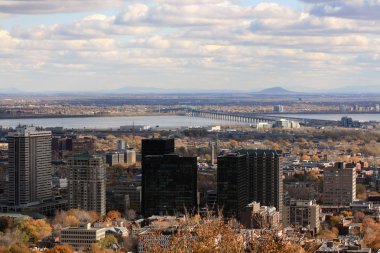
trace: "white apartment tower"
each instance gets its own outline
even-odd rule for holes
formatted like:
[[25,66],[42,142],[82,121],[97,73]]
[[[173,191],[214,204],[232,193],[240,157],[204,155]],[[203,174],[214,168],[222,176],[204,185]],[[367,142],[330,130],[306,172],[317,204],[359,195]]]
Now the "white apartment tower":
[[18,126],[15,132],[8,133],[8,150],[9,154],[8,163],[8,172],[9,180],[7,186],[7,200],[9,206],[17,206],[22,207],[37,204],[52,196],[51,155],[51,131],[37,131],[35,127]]

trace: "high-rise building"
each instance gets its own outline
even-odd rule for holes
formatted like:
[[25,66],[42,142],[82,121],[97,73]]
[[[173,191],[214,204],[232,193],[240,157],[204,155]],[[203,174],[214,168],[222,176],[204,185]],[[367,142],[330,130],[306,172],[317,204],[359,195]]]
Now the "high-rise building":
[[217,166],[218,164],[217,175],[217,201],[219,208],[223,208],[223,213],[225,217],[234,217],[239,219],[242,212],[249,202],[249,178],[247,162],[247,156],[240,154],[232,153],[230,154],[226,154],[218,157]]
[[141,213],[141,186],[129,185],[125,183],[124,183],[110,187],[107,187],[107,209],[112,210],[117,210],[124,214],[126,214],[131,209],[137,213]]
[[148,217],[152,215],[169,215],[184,214],[186,211],[190,213],[196,209],[197,205],[197,157],[183,157],[173,154],[166,154],[164,155],[146,155],[143,159],[143,166],[142,170],[143,174],[142,190],[143,188],[142,201],[142,210],[144,217]]
[[141,149],[142,161],[143,161],[145,156],[150,155],[161,155],[174,153],[175,149],[175,145],[174,140],[173,138],[153,138],[151,139],[143,139],[142,142],[142,151]]
[[51,154],[51,131],[37,131],[35,127],[19,126],[16,131],[8,134],[8,151],[9,155],[8,162],[8,175],[9,179],[7,187],[7,200],[9,206],[27,206],[37,204],[45,199],[51,198],[52,194],[51,184],[52,179]]
[[292,225],[296,225],[308,228],[314,232],[314,234],[318,233],[320,224],[319,215],[320,217],[320,207],[315,201],[311,200],[291,200],[285,207],[283,215],[283,225],[284,227]]
[[[142,193],[143,199],[141,205],[141,209],[143,214],[144,214],[145,206],[144,196],[148,197],[149,193],[145,193],[146,190],[149,186],[149,182],[146,182],[146,178],[148,174],[149,171],[147,169],[144,165],[144,161],[146,156],[151,155],[162,155],[174,153],[175,149],[175,143],[173,138],[152,138],[150,139],[143,139],[142,142],[141,154],[142,174]],[[147,187],[143,186],[147,185]]]
[[247,155],[248,160],[249,182],[249,203],[254,201],[258,202],[262,205],[269,206],[274,206],[282,215],[283,201],[283,182],[282,178],[283,172],[281,151],[277,150],[240,150],[239,153],[243,155]]
[[106,185],[105,165],[102,157],[96,155],[92,155],[88,153],[81,154],[75,154],[69,159],[68,163],[70,168],[69,181],[69,202],[70,208],[77,208],[85,210],[93,210],[97,212],[101,215],[105,215],[106,209],[105,189]]
[[323,204],[333,206],[348,206],[355,200],[356,196],[356,168],[348,168],[344,162],[337,162],[331,167],[324,168],[323,177],[324,177],[323,184]]

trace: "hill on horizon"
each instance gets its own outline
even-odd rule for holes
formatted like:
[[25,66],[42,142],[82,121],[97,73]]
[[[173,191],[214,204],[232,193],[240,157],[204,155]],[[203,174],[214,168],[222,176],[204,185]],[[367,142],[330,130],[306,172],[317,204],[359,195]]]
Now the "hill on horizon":
[[288,90],[282,87],[278,87],[280,86],[276,87],[273,87],[261,90],[261,91],[256,92],[256,93],[263,94],[285,94],[296,93],[296,92]]

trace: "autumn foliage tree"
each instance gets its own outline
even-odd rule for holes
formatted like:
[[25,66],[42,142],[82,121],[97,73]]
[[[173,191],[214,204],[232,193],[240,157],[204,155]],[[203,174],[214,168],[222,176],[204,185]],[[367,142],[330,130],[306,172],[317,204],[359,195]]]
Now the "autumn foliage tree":
[[115,220],[121,218],[121,214],[120,212],[115,210],[110,210],[112,211],[107,212],[106,220]]
[[148,252],[157,253],[182,253],[195,252],[204,253],[213,252],[217,253],[234,252],[239,253],[248,252],[257,253],[261,252],[282,253],[299,253],[303,252],[302,248],[297,245],[292,245],[277,239],[274,233],[255,239],[251,238],[244,234],[237,231],[241,229],[232,223],[226,223],[224,219],[220,217],[214,217],[202,219],[198,217],[194,217],[187,220],[173,236],[167,249],[158,243],[153,243],[147,246]]
[[60,245],[56,246],[50,249],[45,250],[44,253],[74,253],[73,249],[68,245]]
[[53,227],[55,232],[59,232],[64,228],[69,227],[73,227],[79,225],[80,222],[78,218],[72,214],[70,214],[64,211],[60,211],[58,212],[57,212],[52,222]]
[[52,228],[50,225],[46,220],[42,219],[35,219],[37,220],[30,219],[26,219],[26,220],[20,223],[19,226],[19,230],[26,235],[30,242],[35,243],[44,238],[52,234]]
[[27,245],[21,243],[18,243],[11,245],[8,251],[10,253],[31,253],[31,252]]
[[372,218],[366,217],[363,221],[364,241],[367,246],[375,250],[375,251],[380,249],[380,223],[376,223]]

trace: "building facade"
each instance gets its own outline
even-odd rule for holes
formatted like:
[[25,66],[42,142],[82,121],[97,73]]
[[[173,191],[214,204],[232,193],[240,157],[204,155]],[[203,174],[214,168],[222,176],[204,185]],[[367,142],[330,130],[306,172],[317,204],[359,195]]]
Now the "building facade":
[[146,191],[149,187],[149,182],[150,178],[147,177],[153,172],[148,170],[144,162],[146,156],[151,155],[162,155],[174,153],[175,149],[175,143],[173,138],[153,138],[149,139],[142,139],[141,154],[142,176],[141,185],[142,183],[142,195],[141,210],[144,215],[145,205],[146,201],[143,200],[146,199],[150,196],[150,193],[146,193]]
[[249,177],[247,163],[247,159],[246,155],[237,154],[236,152],[231,154],[226,154],[218,157],[217,184],[217,201],[219,208],[221,208],[225,217],[234,217],[239,219],[242,211],[248,205],[249,201]]
[[239,153],[247,156],[248,161],[249,181],[249,195],[247,204],[255,201],[265,206],[274,206],[282,215],[283,201],[283,182],[282,178],[283,174],[282,158],[281,151],[277,150],[240,150]]
[[323,184],[323,204],[330,206],[348,206],[355,200],[356,196],[356,168],[348,168],[344,162],[337,162],[331,167],[324,168],[323,177],[324,177]]
[[125,162],[125,156],[124,152],[113,152],[106,154],[106,162],[109,166],[113,166],[119,164],[121,164]]
[[61,243],[67,244],[71,246],[77,250],[86,250],[90,249],[92,244],[96,243],[100,240],[104,238],[108,229],[109,228],[97,228],[91,227],[91,223],[85,223],[87,224],[82,224],[78,227],[74,227],[66,228],[61,231]]
[[142,198],[142,212],[145,218],[154,215],[167,215],[184,214],[186,211],[191,212],[195,211],[197,204],[197,157],[182,157],[172,154],[168,154],[166,155],[148,155],[143,158],[143,178],[142,187],[143,191]]
[[277,212],[275,207],[262,206],[257,202],[252,202],[246,206],[243,212],[242,211],[241,223],[245,228],[250,229],[260,229],[273,227],[277,227],[280,222],[280,216],[278,210]]
[[142,142],[142,151],[141,149],[142,161],[145,156],[150,155],[162,155],[174,153],[175,149],[175,143],[173,138],[153,138],[151,139],[143,139]]
[[283,223],[284,227],[294,225],[302,226],[303,227],[308,228],[314,232],[314,234],[318,233],[320,226],[320,207],[315,201],[311,200],[291,200],[285,207],[283,214]]
[[69,179],[69,202],[70,208],[77,208],[85,210],[94,210],[102,216],[106,214],[106,206],[105,191],[106,183],[105,166],[103,160],[100,156],[84,153],[82,154],[75,154],[70,158],[68,163],[70,168]]
[[136,164],[136,151],[132,149],[127,149],[124,154],[124,159],[125,159],[124,161],[128,166]]
[[51,184],[52,179],[51,172],[52,168],[51,161],[51,131],[38,131],[35,127],[19,126],[16,131],[8,134],[8,152],[9,156],[8,161],[8,176],[9,178],[7,186],[7,204],[10,206],[26,206],[38,204],[45,199],[51,198],[52,194]]

